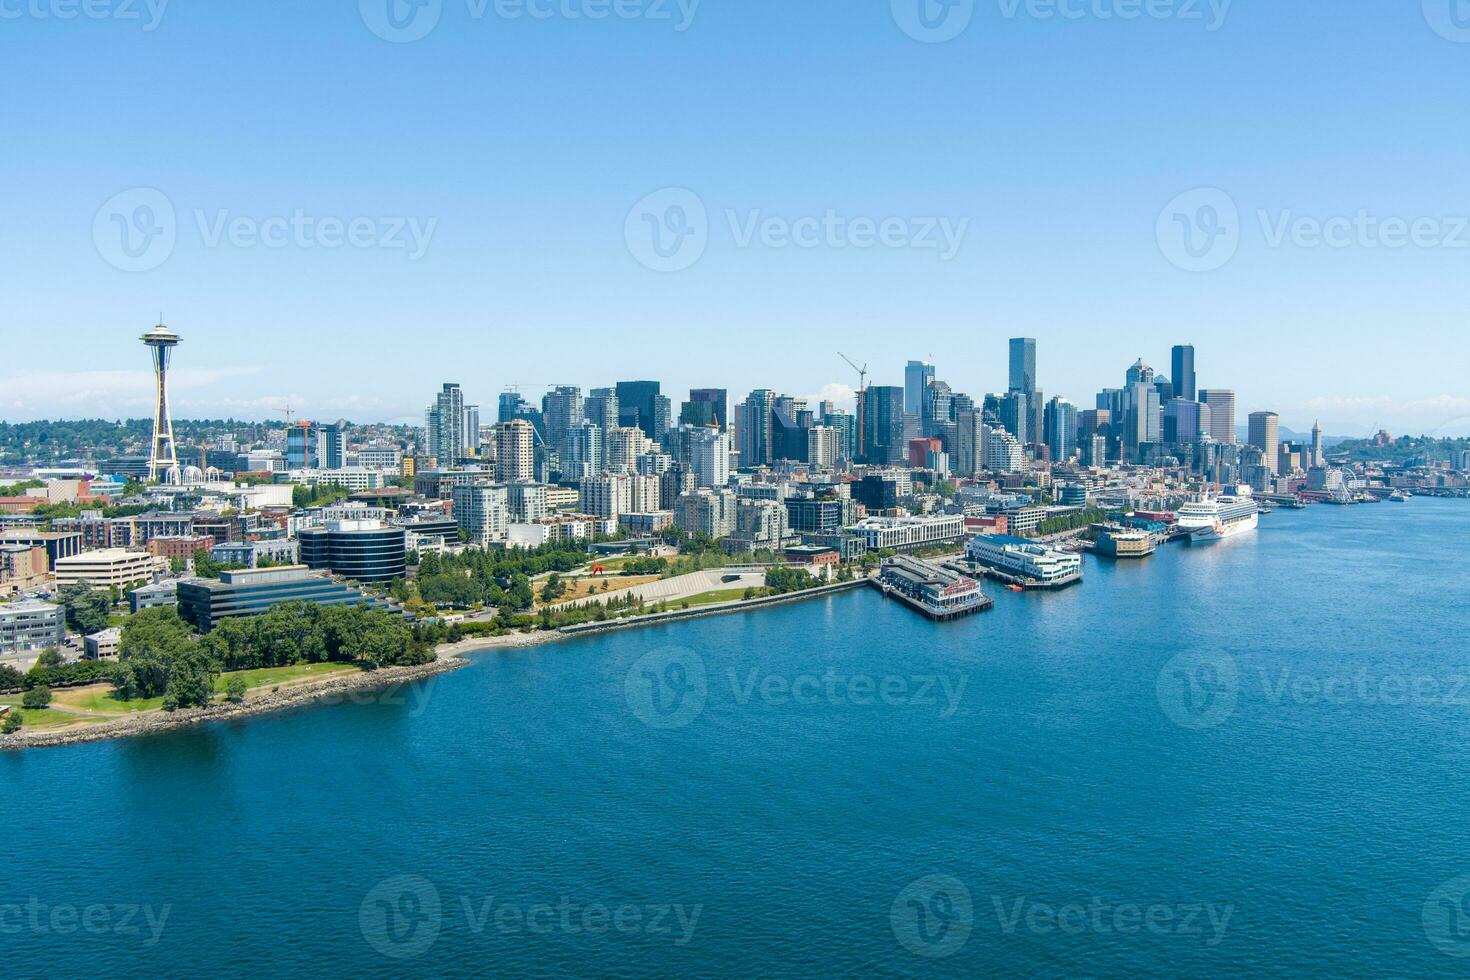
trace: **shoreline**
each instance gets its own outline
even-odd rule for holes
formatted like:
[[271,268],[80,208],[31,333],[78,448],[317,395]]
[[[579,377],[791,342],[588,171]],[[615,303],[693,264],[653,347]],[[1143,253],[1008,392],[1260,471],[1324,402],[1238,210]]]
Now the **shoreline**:
[[262,693],[238,703],[225,702],[205,708],[185,709],[173,712],[155,711],[88,725],[77,725],[64,729],[22,732],[0,737],[0,751],[57,747],[168,732],[210,722],[238,719],[278,712],[345,694],[378,690],[450,672],[468,665],[468,660],[441,655],[427,664],[402,667],[390,667],[333,677]]
[[498,650],[527,648],[611,632],[686,620],[758,609],[817,598],[859,588],[869,584],[865,576],[846,582],[831,583],[802,591],[747,600],[740,600],[687,609],[678,609],[629,618],[596,622],[531,633],[511,633],[500,636],[468,639],[454,645],[442,645],[436,650],[442,655],[469,655],[492,652]]

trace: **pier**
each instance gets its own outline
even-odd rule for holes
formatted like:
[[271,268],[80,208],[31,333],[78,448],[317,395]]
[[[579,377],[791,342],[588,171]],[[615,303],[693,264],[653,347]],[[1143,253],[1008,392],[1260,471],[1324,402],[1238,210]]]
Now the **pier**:
[[995,601],[982,592],[977,581],[943,566],[905,556],[898,556],[884,562],[877,576],[868,580],[887,597],[896,598],[933,621],[947,621],[990,609]]

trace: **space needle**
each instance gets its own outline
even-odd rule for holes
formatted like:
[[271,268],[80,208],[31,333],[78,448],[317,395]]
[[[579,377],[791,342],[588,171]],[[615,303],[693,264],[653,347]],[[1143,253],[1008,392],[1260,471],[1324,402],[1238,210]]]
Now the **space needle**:
[[156,377],[156,402],[154,414],[153,432],[148,463],[149,480],[157,481],[178,482],[179,468],[172,423],[167,401],[167,377],[172,351],[182,339],[162,324],[160,316],[160,323],[140,338],[151,351]]

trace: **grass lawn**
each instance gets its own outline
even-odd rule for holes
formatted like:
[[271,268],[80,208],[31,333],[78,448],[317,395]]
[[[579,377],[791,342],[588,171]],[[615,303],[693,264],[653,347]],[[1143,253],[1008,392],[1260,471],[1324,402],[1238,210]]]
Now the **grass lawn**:
[[22,709],[23,721],[22,730],[34,730],[66,727],[80,723],[92,723],[109,720],[101,717],[90,717],[49,709]]
[[[687,599],[671,600],[667,607],[669,611],[680,610],[686,605],[692,608],[700,606],[743,600],[745,596],[745,588],[734,588],[736,589],[717,590],[695,595]],[[757,589],[754,597],[759,597],[763,594],[763,590]]]
[[275,667],[255,669],[223,674],[215,683],[215,691],[221,693],[225,690],[226,679],[235,676],[243,677],[250,689],[272,687],[308,679],[317,679],[347,672],[355,672],[361,669],[354,664],[334,663],[315,663],[284,667]]
[[113,697],[113,686],[109,684],[99,684],[79,688],[57,689],[53,691],[53,702],[61,706],[79,711],[109,714],[129,714],[160,709],[162,705],[163,697],[130,701],[122,701]]

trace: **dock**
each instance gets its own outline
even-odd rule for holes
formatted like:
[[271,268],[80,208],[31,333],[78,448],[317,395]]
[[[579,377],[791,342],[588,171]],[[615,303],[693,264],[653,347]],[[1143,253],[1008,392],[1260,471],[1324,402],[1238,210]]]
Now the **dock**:
[[895,598],[931,620],[941,622],[956,619],[993,608],[994,600],[982,592],[977,581],[943,566],[904,555],[885,560],[878,574],[869,581],[887,597]]

